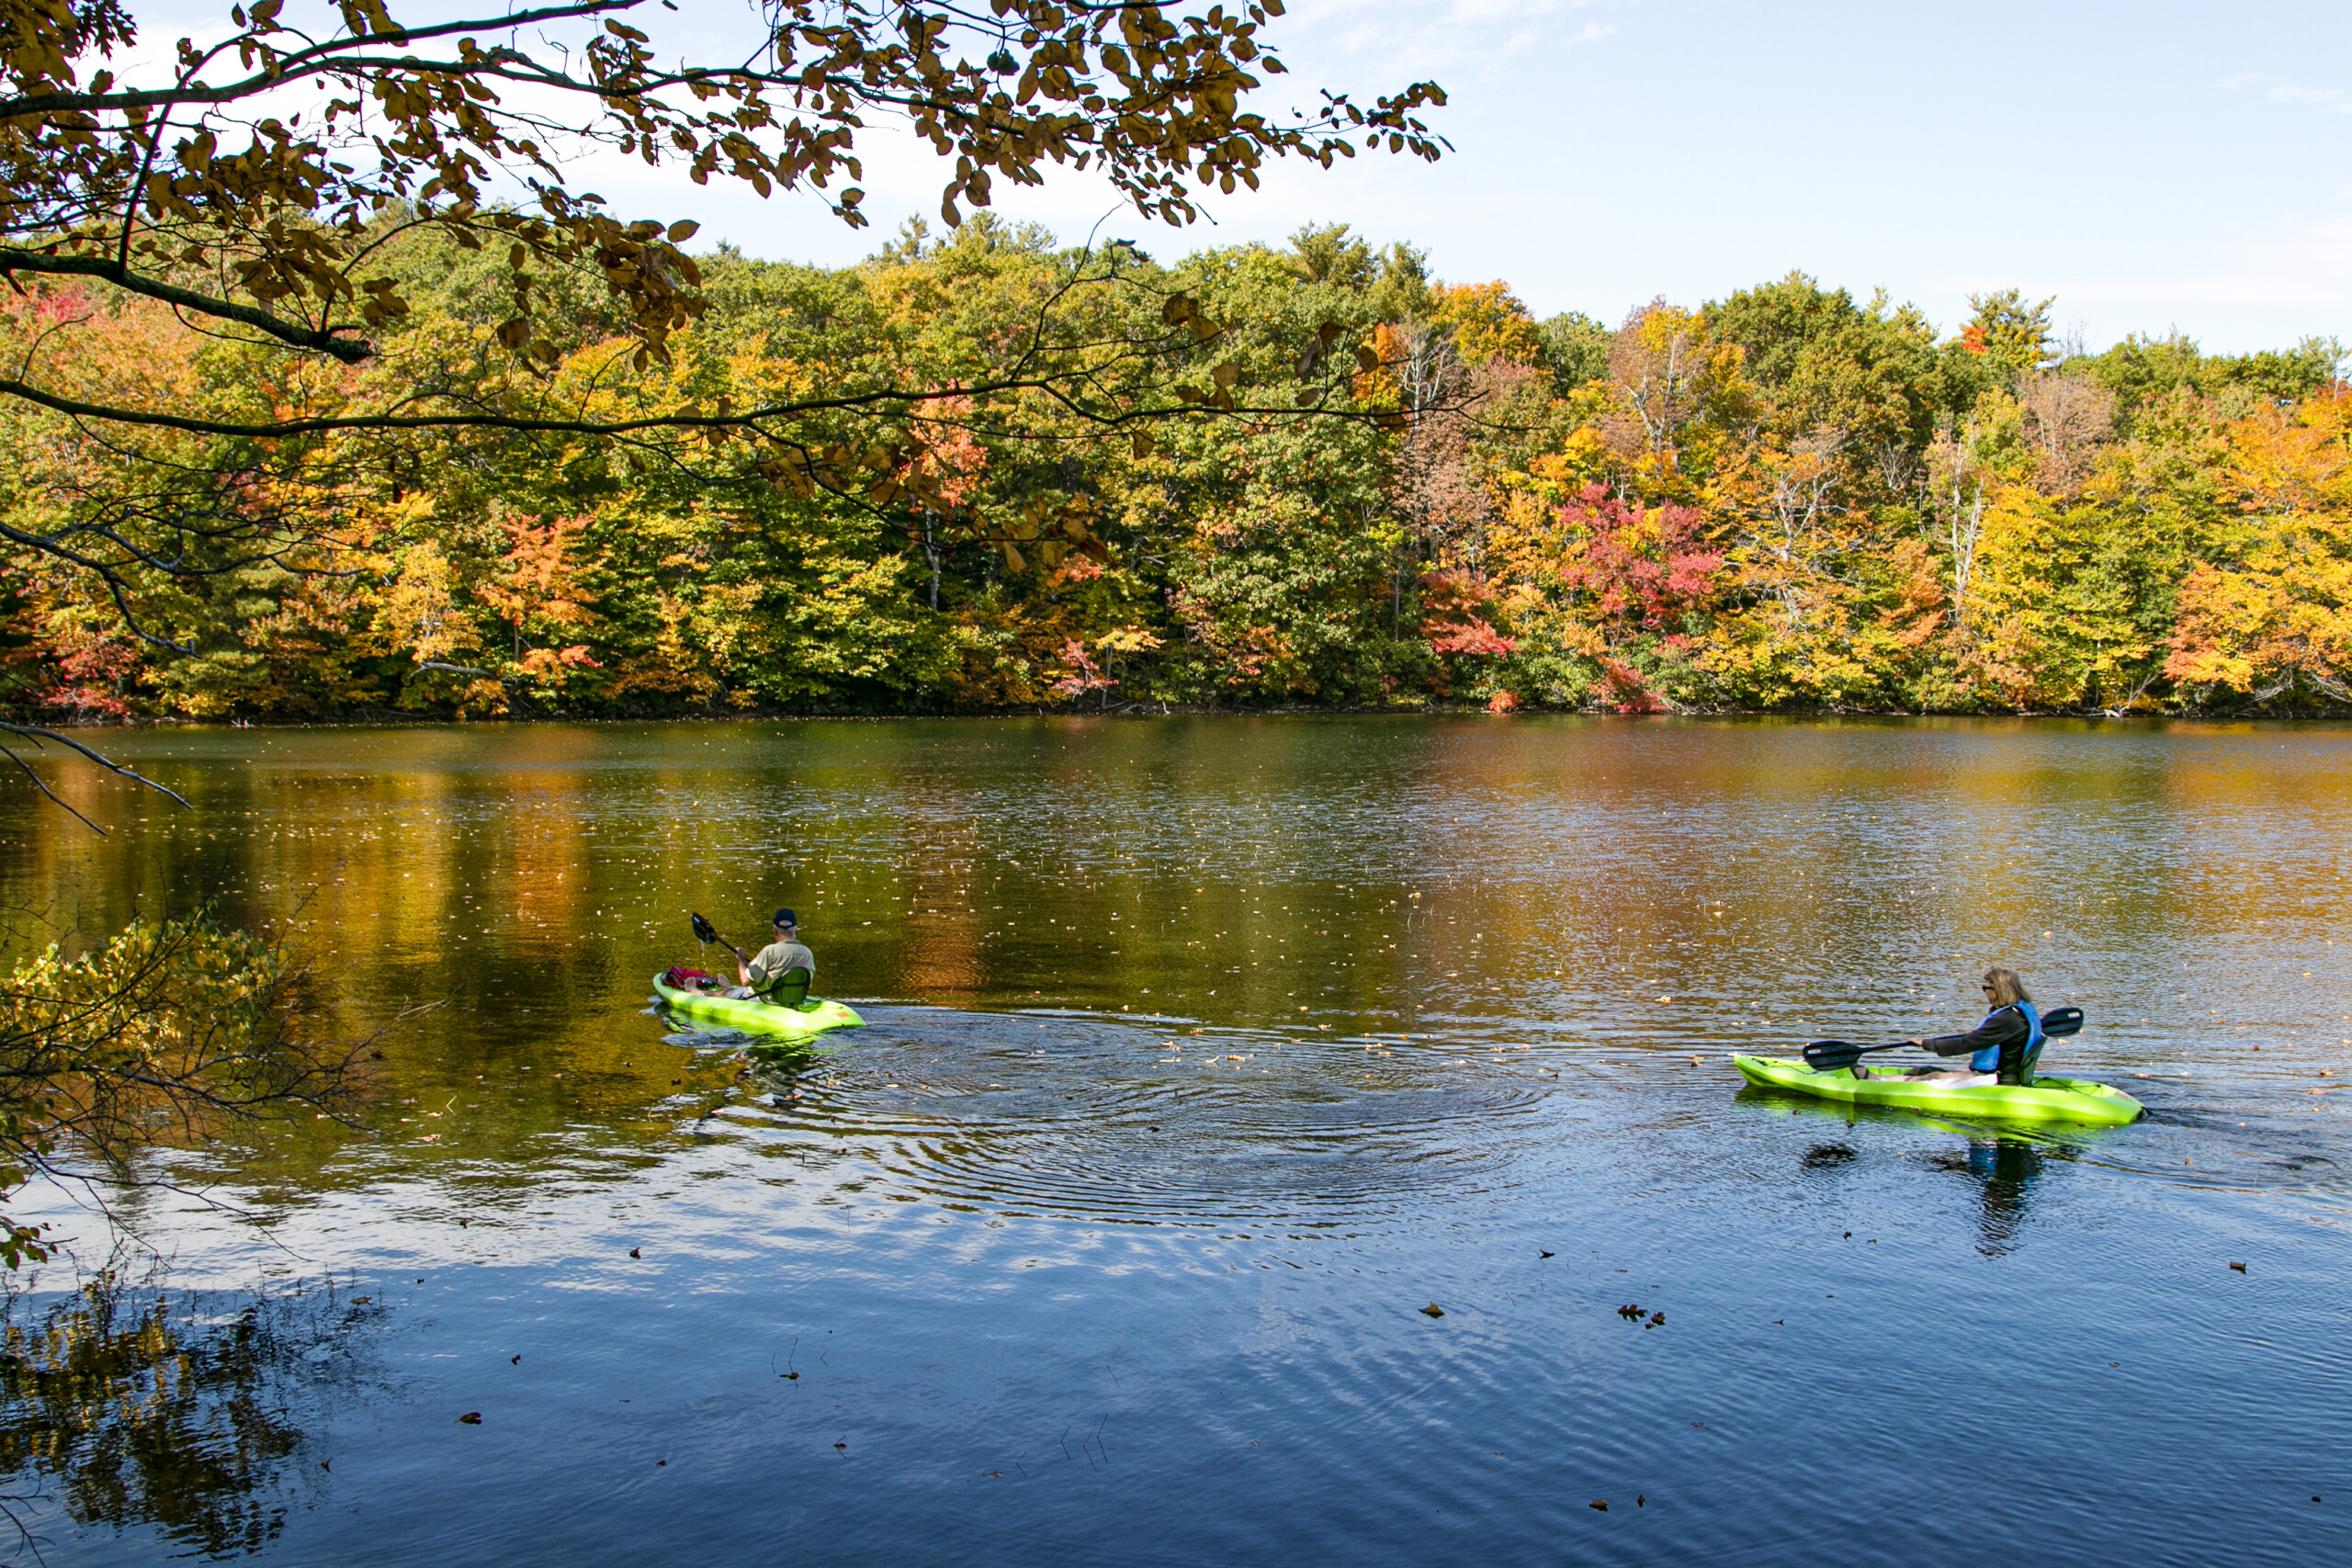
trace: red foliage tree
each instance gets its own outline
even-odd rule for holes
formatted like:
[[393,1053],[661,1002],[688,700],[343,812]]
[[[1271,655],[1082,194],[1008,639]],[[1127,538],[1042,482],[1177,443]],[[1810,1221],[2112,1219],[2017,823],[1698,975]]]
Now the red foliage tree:
[[1595,482],[1561,507],[1557,514],[1572,538],[1581,535],[1581,543],[1561,570],[1562,581],[1573,592],[1589,595],[1594,608],[1623,636],[1662,629],[1685,612],[1703,608],[1714,592],[1714,576],[1726,558],[1722,551],[1706,547],[1703,514],[1694,509],[1670,504],[1654,507],[1636,502],[1630,504]]

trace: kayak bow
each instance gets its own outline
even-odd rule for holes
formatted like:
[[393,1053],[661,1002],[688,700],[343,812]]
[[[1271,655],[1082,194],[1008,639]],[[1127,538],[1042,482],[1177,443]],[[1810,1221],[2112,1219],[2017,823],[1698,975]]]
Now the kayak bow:
[[797,1006],[776,1006],[753,998],[735,998],[671,987],[658,975],[652,983],[660,1002],[672,1011],[695,1020],[798,1042],[838,1028],[861,1026],[865,1021],[845,1003],[811,998]]
[[2011,1121],[2060,1122],[2104,1125],[2125,1125],[2142,1115],[2144,1108],[2132,1097],[2106,1084],[2041,1075],[2030,1086],[1998,1084],[1961,1087],[1893,1077],[1855,1078],[1849,1068],[1820,1072],[1794,1060],[1735,1055],[1733,1061],[1749,1084],[1838,1101],[1933,1111],[1951,1115]]

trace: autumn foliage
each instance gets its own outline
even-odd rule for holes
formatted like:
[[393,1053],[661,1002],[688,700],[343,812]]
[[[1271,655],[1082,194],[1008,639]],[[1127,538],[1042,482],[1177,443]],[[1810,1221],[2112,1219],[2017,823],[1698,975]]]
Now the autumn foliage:
[[[386,251],[410,312],[379,329],[376,356],[353,366],[193,332],[161,305],[35,284],[0,306],[0,347],[66,389],[105,387],[239,422],[390,400],[413,385],[485,408],[514,395],[566,400],[599,423],[578,433],[339,430],[272,440],[164,431],[120,436],[26,405],[1,408],[10,570],[0,618],[15,715],[37,720],[973,709],[1176,704],[1684,710],[2319,711],[2352,702],[2352,413],[2332,343],[2232,359],[2165,337],[2067,358],[2049,340],[2044,305],[2001,294],[1949,333],[1883,299],[1861,302],[1796,276],[1695,308],[1649,301],[1612,328],[1581,316],[1537,321],[1505,284],[1433,281],[1409,247],[1376,252],[1337,228],[1160,263],[1140,255],[1120,290],[1072,294],[1074,252],[983,217],[943,242],[917,226],[849,269],[703,257],[708,310],[668,336],[668,363],[639,364],[639,333],[592,291],[538,317],[557,352],[537,366],[501,350],[496,266],[426,235]],[[1054,332],[1091,344],[1159,341],[1172,298],[1200,396],[1189,414],[1108,431],[1042,391],[958,395]],[[865,377],[937,393],[887,450],[846,419],[791,452],[725,436],[650,446],[599,433],[642,412],[811,400]],[[1089,374],[1106,409],[1130,395],[1115,355]]]

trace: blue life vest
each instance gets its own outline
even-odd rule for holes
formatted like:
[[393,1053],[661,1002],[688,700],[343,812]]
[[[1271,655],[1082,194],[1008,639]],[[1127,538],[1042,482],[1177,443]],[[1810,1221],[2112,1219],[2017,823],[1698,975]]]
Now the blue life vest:
[[[2031,1002],[2020,1001],[2012,1005],[2020,1012],[2029,1024],[2030,1035],[2020,1054],[2021,1057],[2030,1054],[2044,1043],[2044,1034],[2037,1009]],[[1971,1056],[1971,1068],[1976,1072],[1992,1073],[1999,1069],[2002,1047],[1996,1045],[1985,1047]],[[1984,1021],[1988,1023],[2005,1009],[1996,1009],[1987,1014]]]

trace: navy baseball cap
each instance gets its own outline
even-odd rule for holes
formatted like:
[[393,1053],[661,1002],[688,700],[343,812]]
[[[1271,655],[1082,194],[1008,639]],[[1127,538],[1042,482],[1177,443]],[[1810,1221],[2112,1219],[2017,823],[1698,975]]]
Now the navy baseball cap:
[[797,927],[797,914],[791,908],[782,908],[775,912],[773,923],[777,926]]

